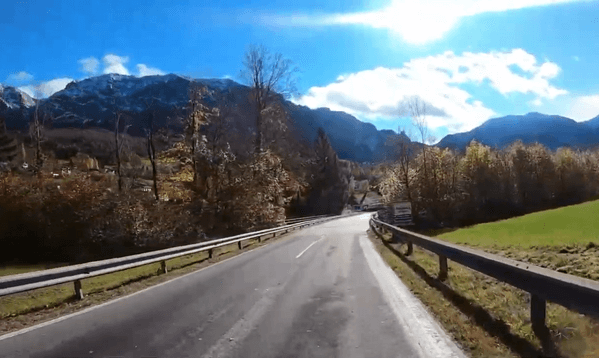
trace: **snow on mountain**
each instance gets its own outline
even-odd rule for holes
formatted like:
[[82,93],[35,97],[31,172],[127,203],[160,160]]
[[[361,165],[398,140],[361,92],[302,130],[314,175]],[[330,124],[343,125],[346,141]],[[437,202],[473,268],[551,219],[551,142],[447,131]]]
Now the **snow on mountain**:
[[9,110],[16,110],[20,108],[22,103],[26,108],[31,107],[35,105],[35,101],[28,95],[24,92],[14,87],[8,86],[4,86],[0,83],[0,109]]
[[[40,101],[40,108],[52,117],[53,128],[68,127],[94,127],[113,129],[116,110],[123,112],[130,126],[128,133],[134,135],[143,135],[151,114],[156,127],[164,127],[167,121],[183,114],[189,98],[188,89],[193,82],[202,85],[206,85],[211,93],[205,100],[214,105],[224,98],[231,104],[229,114],[233,129],[242,138],[251,138],[255,127],[249,99],[249,88],[229,79],[195,79],[173,74],[139,77],[115,74],[108,74],[69,83],[64,89]],[[378,131],[374,125],[362,122],[347,113],[331,111],[323,108],[314,110],[301,106],[297,106],[288,101],[282,101],[289,111],[295,134],[310,143],[316,136],[319,126],[324,128],[340,158],[368,162],[384,159],[384,149],[386,140],[391,134]],[[4,90],[12,106],[3,109],[0,102],[0,115],[5,115],[7,119],[7,127],[26,129],[31,112],[14,111],[8,116],[8,109],[14,107],[15,95],[11,91]]]

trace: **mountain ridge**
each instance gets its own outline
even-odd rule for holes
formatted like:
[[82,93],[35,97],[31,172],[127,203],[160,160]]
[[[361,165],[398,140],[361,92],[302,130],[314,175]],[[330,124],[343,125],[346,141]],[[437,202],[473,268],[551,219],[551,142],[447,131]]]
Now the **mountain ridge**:
[[436,146],[443,148],[450,148],[462,150],[473,140],[492,147],[503,148],[518,140],[526,144],[538,142],[553,150],[562,147],[571,147],[583,149],[591,148],[599,145],[599,116],[587,121],[577,122],[567,117],[556,115],[549,115],[537,112],[530,112],[523,115],[510,115],[489,119],[479,126],[467,132],[451,134],[444,137]]
[[[63,89],[46,98],[39,101],[39,105],[52,115],[52,127],[59,128],[67,127],[84,128],[97,127],[111,130],[114,112],[117,107],[132,119],[132,125],[129,133],[133,135],[143,135],[144,117],[143,113],[151,102],[156,115],[156,124],[160,127],[165,127],[167,119],[174,116],[188,103],[188,87],[193,83],[207,86],[211,93],[209,100],[216,102],[225,99],[233,103],[233,115],[236,129],[242,137],[252,131],[255,126],[249,114],[251,104],[248,100],[249,88],[230,79],[196,79],[174,74],[139,77],[115,74],[106,74],[71,82]],[[296,135],[309,142],[313,142],[316,138],[318,128],[322,127],[329,137],[332,145],[341,159],[347,159],[362,162],[372,162],[385,160],[387,150],[385,144],[388,137],[395,135],[392,131],[380,131],[372,124],[363,122],[349,114],[324,108],[313,109],[282,99],[282,104],[290,114]],[[27,100],[25,93],[11,86],[11,106],[0,107],[0,115],[5,115],[8,129],[25,129],[29,121],[33,106],[22,106],[18,104]],[[22,93],[25,100],[18,101],[14,97]]]

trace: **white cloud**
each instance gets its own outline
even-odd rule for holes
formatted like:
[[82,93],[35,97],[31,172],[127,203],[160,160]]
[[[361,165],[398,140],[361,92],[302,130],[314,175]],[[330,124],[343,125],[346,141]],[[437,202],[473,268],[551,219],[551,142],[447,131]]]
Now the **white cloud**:
[[338,25],[364,25],[376,28],[388,29],[400,35],[406,42],[420,44],[440,39],[459,22],[461,18],[492,12],[501,12],[518,9],[561,4],[586,0],[456,0],[452,1],[442,0],[417,1],[411,0],[394,0],[390,5],[383,9],[374,11],[340,14],[323,14],[263,15],[259,17],[263,23],[276,26],[290,26],[307,27]]
[[26,93],[30,96],[36,98],[43,98],[48,97],[55,93],[64,89],[67,85],[74,80],[71,78],[58,78],[45,82],[43,82],[37,85],[31,85],[19,87],[19,89]]
[[542,100],[539,98],[536,99],[530,102],[531,105],[538,107],[542,106],[543,104]]
[[104,68],[103,73],[108,74],[112,73],[124,75],[131,75],[124,65],[130,60],[127,56],[118,56],[113,54],[109,54],[104,56],[102,60],[104,64]]
[[589,95],[585,96],[574,97],[571,101],[568,106],[569,107],[565,112],[565,116],[573,119],[577,121],[585,121],[595,117],[599,114],[599,95]]
[[[553,99],[558,96],[566,94],[565,90],[554,87],[548,81],[559,74],[560,68],[550,61],[539,65],[534,56],[521,49],[515,49],[509,52],[472,53],[466,52],[459,56],[450,51],[438,55],[415,59],[405,63],[402,68],[378,68],[339,76],[336,81],[323,87],[311,87],[307,94],[295,101],[312,108],[325,107],[350,113],[357,116],[370,119],[383,118],[392,119],[400,117],[407,99],[416,96],[422,99],[428,106],[427,122],[432,128],[447,127],[450,133],[470,130],[489,118],[496,113],[459,86],[461,84],[480,84],[484,82],[501,94],[518,93],[536,95],[535,104],[542,99]],[[509,66],[518,66],[523,74],[514,73]]]
[[29,81],[33,79],[33,75],[30,74],[24,71],[20,71],[20,72],[12,74],[8,76],[7,81],[14,82],[25,82]]
[[159,69],[157,68],[153,68],[149,67],[144,64],[137,64],[138,76],[139,77],[149,76],[160,75],[164,75],[165,73]]
[[83,59],[77,60],[81,67],[80,70],[90,75],[97,74],[100,63],[98,59],[94,57],[89,57]]

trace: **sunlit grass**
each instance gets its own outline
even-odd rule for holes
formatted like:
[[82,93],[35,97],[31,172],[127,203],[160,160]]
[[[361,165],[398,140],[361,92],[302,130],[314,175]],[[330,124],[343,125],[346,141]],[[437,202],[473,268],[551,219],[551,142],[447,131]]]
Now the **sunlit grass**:
[[581,204],[543,211],[497,222],[481,224],[451,232],[440,234],[439,238],[452,242],[484,247],[493,246],[516,246],[521,247],[565,245],[594,242],[599,244],[599,200]]

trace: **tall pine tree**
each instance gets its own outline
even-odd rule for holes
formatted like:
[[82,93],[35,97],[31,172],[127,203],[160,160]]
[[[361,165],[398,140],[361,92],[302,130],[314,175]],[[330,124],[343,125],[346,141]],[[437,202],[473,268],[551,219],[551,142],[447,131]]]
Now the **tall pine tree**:
[[317,137],[314,148],[316,157],[311,184],[312,189],[308,202],[308,204],[314,214],[340,214],[348,200],[349,194],[349,171],[343,164],[332,147],[327,135],[322,128],[319,128]]
[[0,162],[9,162],[13,160],[17,155],[17,143],[16,139],[10,137],[7,133],[5,123],[5,118],[0,117]]

